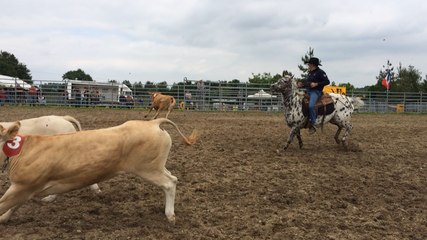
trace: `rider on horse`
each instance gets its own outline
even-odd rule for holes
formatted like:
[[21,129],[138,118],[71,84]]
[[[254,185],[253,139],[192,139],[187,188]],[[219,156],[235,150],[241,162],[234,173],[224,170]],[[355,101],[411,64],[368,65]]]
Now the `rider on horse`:
[[322,94],[323,87],[331,83],[330,82],[325,72],[317,66],[321,66],[319,58],[311,57],[306,64],[308,64],[308,73],[307,77],[304,82],[299,82],[298,85],[299,88],[305,87],[310,99],[309,102],[309,116],[310,124],[309,133],[312,134],[316,132],[316,125],[317,113],[315,107],[317,101]]

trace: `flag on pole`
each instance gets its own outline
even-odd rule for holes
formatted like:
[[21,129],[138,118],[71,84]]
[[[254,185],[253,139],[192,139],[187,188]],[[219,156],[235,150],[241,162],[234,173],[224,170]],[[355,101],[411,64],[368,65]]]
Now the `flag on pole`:
[[391,76],[390,75],[390,70],[387,70],[386,76],[385,77],[382,81],[382,84],[388,91],[390,87]]

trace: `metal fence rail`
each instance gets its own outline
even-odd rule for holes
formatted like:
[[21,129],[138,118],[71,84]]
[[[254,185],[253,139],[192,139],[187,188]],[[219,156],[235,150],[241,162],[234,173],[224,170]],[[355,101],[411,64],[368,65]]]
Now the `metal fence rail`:
[[[118,107],[127,108],[140,107],[145,108],[149,106],[150,101],[149,92],[158,91],[175,97],[177,101],[177,107],[189,110],[198,111],[282,111],[281,96],[272,94],[269,89],[269,85],[242,83],[200,82],[192,81],[166,86],[158,86],[154,85],[148,86],[133,86],[129,88],[132,90],[131,99],[120,98],[106,101],[100,94],[98,97],[88,96],[83,96],[70,99],[71,94],[66,93],[66,82],[62,81],[48,81],[36,80],[34,83],[38,90],[35,94],[28,89],[24,89],[17,84],[14,86],[0,86],[0,104],[19,105],[58,105],[80,107]],[[365,104],[358,112],[382,112],[380,113],[396,112],[427,113],[427,93],[419,92],[387,92],[347,91],[347,96],[354,97],[361,97]],[[97,81],[87,85],[88,91],[98,90]],[[102,83],[104,87],[107,83]]]

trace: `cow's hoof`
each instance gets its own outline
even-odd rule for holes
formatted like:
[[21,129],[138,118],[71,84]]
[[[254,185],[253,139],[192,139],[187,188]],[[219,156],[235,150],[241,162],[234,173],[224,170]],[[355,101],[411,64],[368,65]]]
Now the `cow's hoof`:
[[90,186],[90,189],[97,194],[100,194],[102,192],[99,187],[98,184],[94,184]]
[[4,216],[0,217],[0,224],[4,224],[8,222],[9,218],[10,217],[2,217]]
[[4,224],[8,222],[11,217],[11,216],[14,211],[12,210],[8,210],[8,211],[4,213],[4,214],[0,216],[0,224]]
[[51,202],[55,200],[57,196],[55,195],[50,195],[48,196],[47,196],[43,198],[42,199],[43,202]]
[[175,215],[174,214],[170,216],[167,216],[167,218],[169,222],[170,223],[174,225],[175,225],[176,219]]

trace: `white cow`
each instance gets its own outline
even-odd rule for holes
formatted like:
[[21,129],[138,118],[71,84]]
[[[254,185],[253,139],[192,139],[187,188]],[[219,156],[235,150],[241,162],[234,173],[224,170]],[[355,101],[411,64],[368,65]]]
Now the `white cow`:
[[172,143],[170,135],[159,126],[163,123],[167,123],[173,126],[184,140],[187,145],[195,144],[197,135],[194,131],[189,137],[183,135],[174,122],[164,118],[150,121],[129,121],[121,125],[109,128],[76,132],[71,134],[64,134],[49,136],[40,136],[36,135],[18,136],[19,127],[19,121],[5,130],[0,124],[0,147],[7,149],[10,156],[7,169],[11,185],[0,200],[0,222],[6,222],[17,208],[34,196],[43,196],[68,192],[77,189],[111,178],[122,172],[132,173],[153,184],[162,188],[165,194],[165,215],[170,222],[175,222],[174,204],[177,178],[170,173],[165,167]]
[[[40,117],[21,120],[20,121],[21,126],[18,134],[23,135],[50,135],[67,133],[71,133],[82,130],[81,125],[79,121],[73,117],[69,116],[62,116],[50,115]],[[96,193],[100,193],[101,191],[98,185],[95,183],[89,187]],[[0,122],[0,123],[5,129],[11,126],[16,122]],[[51,195],[44,198],[43,197],[43,201],[53,201],[56,197],[56,195]],[[0,159],[5,159],[6,157],[2,151],[0,151]]]
[[[19,134],[24,135],[51,135],[65,133],[70,133],[82,130],[81,126],[78,120],[70,116],[61,116],[51,115],[49,116],[45,116],[34,118],[20,120],[21,126]],[[0,122],[0,126],[1,124],[4,128],[8,128],[16,122]]]

